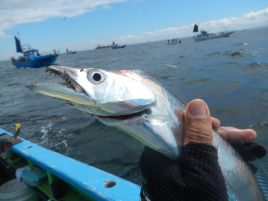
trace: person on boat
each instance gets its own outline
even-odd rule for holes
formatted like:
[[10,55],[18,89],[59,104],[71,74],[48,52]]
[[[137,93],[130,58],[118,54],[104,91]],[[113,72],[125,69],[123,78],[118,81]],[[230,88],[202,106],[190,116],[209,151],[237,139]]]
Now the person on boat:
[[21,125],[17,123],[16,125],[15,123],[15,132],[13,136],[11,137],[3,135],[4,136],[0,136],[0,154],[4,152],[9,149],[12,145],[16,144],[20,141],[18,137],[18,136],[20,133],[21,129]]
[[235,147],[242,147],[252,154],[256,158],[261,158],[266,154],[266,150],[260,145],[253,142],[256,137],[256,132],[251,129],[239,129],[231,127],[220,127],[220,120],[210,116],[210,112],[208,107],[204,100],[196,99],[187,104],[185,112],[177,111],[178,118],[183,119],[184,123],[183,134],[184,132],[184,143],[181,156],[177,160],[173,160],[147,147],[145,147],[140,159],[140,167],[142,175],[142,185],[140,195],[142,201],[212,201],[227,201],[227,191],[223,176],[218,161],[217,150],[213,145],[213,129]]

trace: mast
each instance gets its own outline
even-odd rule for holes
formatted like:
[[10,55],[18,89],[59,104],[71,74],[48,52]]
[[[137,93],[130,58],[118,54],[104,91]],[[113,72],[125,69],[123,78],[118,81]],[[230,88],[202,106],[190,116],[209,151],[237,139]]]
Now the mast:
[[15,36],[14,35],[16,47],[16,51],[19,52],[23,53],[23,50],[22,49],[20,40]]

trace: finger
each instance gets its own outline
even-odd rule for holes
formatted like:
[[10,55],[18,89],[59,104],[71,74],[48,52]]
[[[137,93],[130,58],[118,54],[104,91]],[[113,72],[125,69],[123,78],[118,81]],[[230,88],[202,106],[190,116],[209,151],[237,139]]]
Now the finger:
[[[212,125],[213,128],[215,129],[219,128],[221,124],[220,120],[214,117],[211,117]],[[182,121],[183,121],[185,114],[186,113],[182,110],[176,109],[175,112],[178,118]]]
[[256,139],[257,135],[255,131],[252,129],[240,129],[232,127],[220,127],[217,129],[217,133],[222,136],[222,137],[228,141],[235,143],[243,143],[241,144],[252,142]]
[[183,110],[175,109],[175,112],[178,118],[183,122],[184,121],[185,113]]
[[180,121],[180,129],[178,133],[176,133],[177,137],[177,139],[180,145],[181,145],[182,142],[183,144],[185,133],[184,135],[185,119],[185,111],[177,109],[175,109],[175,113],[177,117]]
[[209,109],[207,105],[203,100],[199,99],[196,99],[192,101],[186,106],[185,118],[184,135],[184,145],[186,144],[193,143],[212,144],[213,139],[212,132],[212,122]]
[[221,124],[220,120],[214,117],[211,117],[212,123],[212,127],[215,129],[219,128]]

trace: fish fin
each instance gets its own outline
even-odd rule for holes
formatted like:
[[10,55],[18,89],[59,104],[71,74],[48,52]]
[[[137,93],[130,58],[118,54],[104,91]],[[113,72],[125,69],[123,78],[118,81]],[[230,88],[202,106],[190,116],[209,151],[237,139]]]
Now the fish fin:
[[227,191],[228,201],[238,201],[235,196],[232,192],[228,187],[227,185]]
[[258,169],[256,165],[250,162],[247,162],[248,166],[254,174],[255,175],[257,173]]
[[266,164],[268,164],[268,160],[266,159],[260,159],[262,160],[248,161],[247,162],[247,163],[249,167],[253,173],[260,188],[262,192],[265,199],[265,201],[268,201],[268,172]]
[[268,201],[268,184],[267,177],[265,177],[262,173],[258,172],[256,172],[255,176],[259,186],[262,191],[263,195],[266,201],[267,199]]
[[[267,171],[264,167],[263,165],[256,161],[252,162],[251,160],[251,162],[247,162],[248,166],[251,170],[253,173],[257,183],[259,187],[260,188],[263,195],[265,201],[268,201],[268,176]],[[233,193],[231,189],[230,189],[227,184],[227,189],[228,201],[238,201],[236,197]]]
[[[251,143],[247,143],[242,145],[236,144],[232,144],[232,145],[243,159],[245,160],[255,177],[258,184],[261,190],[266,201],[268,201],[268,172],[267,168],[264,167],[263,163],[268,165],[268,160],[262,159],[260,160],[262,161],[256,160],[262,158],[266,155],[267,152],[265,148],[261,145],[257,143],[253,142]],[[233,199],[228,199],[231,200]]]

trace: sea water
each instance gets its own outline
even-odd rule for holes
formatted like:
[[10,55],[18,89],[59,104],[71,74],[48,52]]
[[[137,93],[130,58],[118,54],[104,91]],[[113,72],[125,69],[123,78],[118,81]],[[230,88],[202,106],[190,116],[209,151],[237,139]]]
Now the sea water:
[[[245,128],[251,127],[257,131],[258,137],[257,141],[268,149],[268,42],[267,38],[268,28],[258,28],[260,29],[238,31],[226,38],[196,42],[191,38],[181,38],[182,43],[170,45],[165,41],[154,42],[132,45],[128,45],[122,49],[102,49],[83,51],[68,55],[64,54],[60,55],[56,62],[63,65],[82,67],[95,67],[109,70],[124,69],[131,69],[144,71],[157,80],[173,94],[186,102],[196,98],[202,98],[207,102],[211,110],[212,115],[220,119],[223,125]],[[38,82],[59,82],[57,78],[45,72],[46,68],[32,69],[18,69],[13,66],[10,61],[1,61],[0,66],[0,127],[14,132],[15,123],[21,123],[22,127],[21,136],[48,148],[138,183],[139,177],[138,160],[143,149],[143,145],[118,130],[107,127],[95,121],[93,117],[64,104],[63,102],[39,95],[29,90],[26,86]],[[259,162],[268,170],[268,158],[266,157]]]

